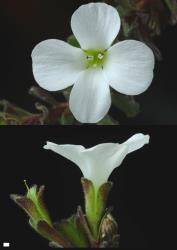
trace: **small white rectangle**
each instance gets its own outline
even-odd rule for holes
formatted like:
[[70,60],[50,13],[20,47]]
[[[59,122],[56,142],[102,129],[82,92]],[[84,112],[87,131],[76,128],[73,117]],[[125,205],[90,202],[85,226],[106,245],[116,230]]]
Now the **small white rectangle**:
[[8,242],[4,242],[3,245],[3,247],[10,247],[10,243]]

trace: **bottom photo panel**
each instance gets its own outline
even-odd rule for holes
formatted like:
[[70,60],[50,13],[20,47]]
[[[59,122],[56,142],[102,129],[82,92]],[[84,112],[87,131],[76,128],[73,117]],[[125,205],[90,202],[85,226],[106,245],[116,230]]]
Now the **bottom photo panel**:
[[172,145],[171,140],[177,133],[174,127],[160,126],[95,126],[57,127],[1,127],[0,132],[1,171],[0,192],[0,209],[1,219],[0,248],[19,249],[83,248],[168,248],[168,172],[170,153]]

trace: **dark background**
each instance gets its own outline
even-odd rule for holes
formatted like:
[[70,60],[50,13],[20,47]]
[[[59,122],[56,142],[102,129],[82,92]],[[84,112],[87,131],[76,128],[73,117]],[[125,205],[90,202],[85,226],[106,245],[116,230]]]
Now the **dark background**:
[[14,202],[9,199],[9,193],[24,194],[26,191],[22,180],[27,179],[29,185],[36,184],[40,185],[45,184],[46,186],[45,199],[54,221],[62,218],[66,218],[76,211],[77,205],[83,205],[83,196],[80,183],[81,173],[78,167],[66,159],[50,151],[42,149],[47,140],[60,144],[79,144],[90,147],[100,143],[111,142],[118,142],[122,143],[135,133],[140,132],[151,135],[151,143],[145,146],[141,149],[129,155],[120,167],[114,171],[109,179],[115,183],[109,198],[109,205],[114,205],[114,216],[119,219],[119,224],[121,236],[121,248],[168,248],[168,170],[170,156],[169,154],[172,149],[172,145],[171,138],[177,137],[177,131],[174,127],[162,126],[130,127],[126,126],[114,127],[97,127],[95,126],[83,127],[15,127],[11,128],[7,126],[0,129],[1,172],[0,191],[1,203],[0,207],[1,221],[0,245],[3,242],[10,242],[12,248],[33,249],[47,249],[48,243],[34,232],[27,223],[28,220],[26,215]]
[[[34,112],[34,99],[27,94],[28,90],[32,85],[36,84],[32,75],[31,60],[31,52],[35,45],[43,40],[53,38],[65,40],[71,34],[70,23],[71,16],[78,6],[84,3],[91,2],[87,0],[67,0],[63,1],[55,0],[1,0],[0,12],[1,38],[0,44],[1,51],[0,55],[1,65],[0,98],[9,100]],[[162,52],[164,60],[160,63],[156,63],[155,76],[153,83],[149,90],[136,98],[141,104],[141,113],[137,118],[128,120],[120,113],[114,113],[115,117],[118,117],[119,121],[123,124],[177,124],[177,77],[176,73],[177,35],[177,27],[169,27],[163,31],[162,35],[156,40],[156,44]]]

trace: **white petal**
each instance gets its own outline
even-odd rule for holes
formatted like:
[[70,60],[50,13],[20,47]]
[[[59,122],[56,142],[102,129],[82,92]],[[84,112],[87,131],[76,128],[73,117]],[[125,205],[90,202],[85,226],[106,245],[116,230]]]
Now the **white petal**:
[[107,49],[112,43],[116,37],[120,29],[120,18],[118,13],[116,9],[111,6],[104,3],[88,3],[90,4],[83,5],[76,10],[73,15],[71,20],[71,24],[72,30],[76,38],[79,42],[82,48],[86,50],[95,49],[101,50],[102,49]]
[[73,114],[77,120],[83,123],[96,123],[99,121],[106,115],[110,108],[111,104],[111,99],[109,86],[107,83],[106,79],[105,79],[103,70],[99,69],[89,69],[91,70],[87,70],[83,73],[81,75],[77,82],[74,86],[71,92],[69,105],[71,110]]
[[90,149],[85,150],[82,154],[83,155],[85,160],[84,164],[80,167],[85,177],[86,178],[93,181],[95,187],[98,188],[107,181],[113,170],[117,167],[119,167],[126,156],[128,152],[128,148],[127,145],[110,143],[105,143],[107,144],[101,144],[97,146]]
[[109,80],[109,85],[116,90],[121,93],[129,95],[137,95],[147,90],[151,83],[153,78],[153,70],[155,65],[155,61],[153,53],[151,49],[141,42],[133,40],[129,40],[120,42],[113,46],[108,52],[108,56],[107,63],[105,68],[107,76]]
[[137,134],[133,136],[128,140],[124,143],[124,144],[128,146],[128,153],[130,153],[139,149],[143,147],[144,145],[149,143],[150,137],[149,135],[139,134]]
[[140,134],[136,134],[128,140],[122,144],[114,143],[109,143],[101,144],[91,148],[86,149],[82,146],[76,145],[58,145],[54,143],[48,142],[44,148],[51,150],[65,157],[76,164],[80,169],[85,177],[93,182],[96,189],[97,189],[103,184],[107,181],[110,175],[114,169],[120,166],[127,154],[139,149],[149,142],[150,137],[147,135]]
[[81,152],[82,151],[85,149],[83,146],[77,145],[59,145],[51,142],[47,142],[47,143],[44,147],[44,149],[51,150],[58,154],[62,155],[64,157],[73,162],[79,166],[82,162]]
[[84,177],[90,180],[94,183],[95,187],[98,188],[107,181],[110,175],[115,168],[119,167],[128,152],[128,145],[109,143],[101,144],[89,149],[85,149],[83,146],[75,145],[58,145],[54,143],[48,142],[44,148],[55,152],[65,157],[76,164],[82,172]]
[[71,46],[63,41],[51,39],[52,40],[47,40],[40,43],[35,47],[32,53],[33,68],[33,72],[35,79],[40,86],[45,89],[51,91],[56,91],[61,90],[74,84],[78,78],[80,72],[84,70],[84,65],[83,61],[84,59],[84,55],[81,49]]

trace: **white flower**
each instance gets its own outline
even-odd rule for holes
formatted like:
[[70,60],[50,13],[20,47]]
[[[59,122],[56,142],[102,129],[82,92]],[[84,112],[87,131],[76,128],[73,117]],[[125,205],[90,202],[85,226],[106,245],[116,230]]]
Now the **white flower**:
[[71,27],[73,32],[81,47],[81,49],[72,46],[60,40],[47,40],[40,43],[35,47],[32,53],[33,67],[33,73],[36,80],[41,87],[50,91],[57,91],[62,90],[74,84],[70,97],[69,105],[73,114],[78,121],[85,123],[95,123],[99,121],[106,115],[110,108],[111,102],[110,87],[121,93],[128,95],[137,95],[145,91],[150,85],[153,78],[154,60],[154,56],[150,48],[141,42],[133,40],[127,40],[116,44],[111,47],[112,44],[119,32],[120,28],[120,18],[116,9],[111,6],[104,3],[89,3],[78,8],[74,13],[71,20]]
[[43,147],[46,149],[51,150],[63,156],[73,162],[79,167],[85,178],[92,181],[96,189],[97,189],[103,184],[107,181],[110,175],[115,168],[120,166],[126,155],[134,151],[139,149],[149,142],[150,136],[141,134],[136,134],[127,141],[121,144],[116,143],[111,143],[101,144],[89,149],[84,148],[83,146],[75,145],[58,145],[54,143],[49,142]]

